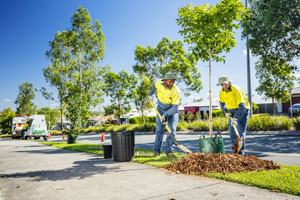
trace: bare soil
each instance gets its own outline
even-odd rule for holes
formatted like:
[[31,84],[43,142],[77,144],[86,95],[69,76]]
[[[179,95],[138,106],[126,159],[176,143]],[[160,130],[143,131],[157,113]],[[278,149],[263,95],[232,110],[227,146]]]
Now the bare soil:
[[245,172],[266,170],[275,169],[280,169],[280,166],[276,164],[272,161],[264,160],[260,159],[255,156],[247,156],[236,154],[211,154],[197,153],[189,154],[177,162],[169,163],[171,164],[166,165],[166,169],[176,173],[192,174],[199,175],[203,175],[207,173],[214,173],[218,172],[223,174],[235,172]]

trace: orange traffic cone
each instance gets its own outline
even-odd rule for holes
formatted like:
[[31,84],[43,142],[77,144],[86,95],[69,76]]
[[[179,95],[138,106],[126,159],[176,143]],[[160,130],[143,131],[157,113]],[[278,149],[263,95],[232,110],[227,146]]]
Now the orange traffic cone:
[[63,140],[65,140],[65,133],[63,131]]
[[49,132],[48,140],[49,139],[51,139],[51,132]]
[[102,131],[101,142],[104,142],[105,140],[104,133]]

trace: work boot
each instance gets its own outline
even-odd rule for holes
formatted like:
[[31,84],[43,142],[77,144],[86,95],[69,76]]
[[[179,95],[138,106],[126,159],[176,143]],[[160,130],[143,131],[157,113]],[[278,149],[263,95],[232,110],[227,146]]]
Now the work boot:
[[173,154],[175,153],[168,153],[167,156],[169,158],[175,158],[177,157]]
[[158,152],[154,152],[153,157],[159,157],[160,155],[160,153]]

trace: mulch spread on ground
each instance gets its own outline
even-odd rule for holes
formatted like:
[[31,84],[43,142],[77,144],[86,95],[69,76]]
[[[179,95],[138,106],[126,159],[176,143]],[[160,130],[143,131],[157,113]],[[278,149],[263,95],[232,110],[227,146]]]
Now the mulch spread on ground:
[[264,160],[260,159],[255,156],[246,156],[235,154],[211,154],[197,153],[189,154],[177,162],[169,163],[171,164],[166,165],[166,169],[176,173],[192,174],[199,175],[203,175],[207,173],[213,173],[217,172],[225,174],[235,172],[257,171],[275,169],[280,169],[280,166],[276,164],[272,161]]

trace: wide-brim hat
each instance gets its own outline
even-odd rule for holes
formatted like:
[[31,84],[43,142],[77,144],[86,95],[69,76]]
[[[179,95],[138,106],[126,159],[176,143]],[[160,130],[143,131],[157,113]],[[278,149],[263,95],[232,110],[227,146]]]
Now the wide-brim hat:
[[219,86],[223,84],[231,84],[232,82],[229,78],[228,76],[224,75],[225,76],[221,76],[218,81],[217,86]]
[[162,78],[162,80],[174,80],[178,79],[178,76],[173,72],[169,72],[165,74]]

